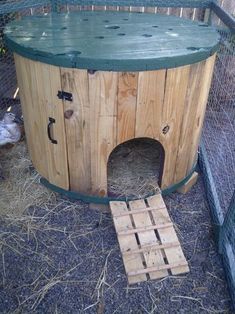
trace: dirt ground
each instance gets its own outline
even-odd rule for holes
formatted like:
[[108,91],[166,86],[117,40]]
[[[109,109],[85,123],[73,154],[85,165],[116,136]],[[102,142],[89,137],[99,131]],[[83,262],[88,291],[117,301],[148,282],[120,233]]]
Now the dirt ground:
[[52,193],[39,184],[39,177],[32,166],[23,141],[10,149],[1,150],[0,159],[5,179],[1,180],[0,186],[1,196],[0,211],[1,215],[0,232],[0,313],[121,313],[159,313],[163,314],[186,313],[233,313],[231,302],[220,257],[217,253],[213,237],[211,222],[201,177],[196,185],[187,195],[173,194],[164,198],[190,267],[190,273],[179,276],[170,276],[159,280],[128,286],[115,231],[110,213],[89,209],[87,204],[80,202],[73,202]]

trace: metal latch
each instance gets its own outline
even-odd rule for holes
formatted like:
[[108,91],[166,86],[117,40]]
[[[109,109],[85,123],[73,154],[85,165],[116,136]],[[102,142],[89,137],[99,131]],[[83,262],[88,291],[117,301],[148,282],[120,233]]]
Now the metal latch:
[[58,91],[57,97],[62,100],[66,100],[71,102],[72,100],[73,102],[73,97],[72,93],[70,93],[63,91]]

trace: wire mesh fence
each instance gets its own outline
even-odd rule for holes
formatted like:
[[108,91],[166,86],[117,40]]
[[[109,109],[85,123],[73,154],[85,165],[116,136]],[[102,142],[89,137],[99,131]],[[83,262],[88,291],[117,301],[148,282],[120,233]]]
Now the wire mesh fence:
[[212,85],[209,98],[206,115],[203,134],[203,138],[209,161],[220,203],[222,209],[225,215],[227,210],[235,188],[235,153],[235,143],[234,139],[235,135],[235,60],[235,36],[226,29],[220,29],[221,39],[221,43],[217,58]]
[[[222,255],[233,302],[235,307],[235,232],[235,150],[235,71],[235,34],[228,28],[224,24],[213,12],[211,18],[211,23],[218,28],[221,36],[220,48],[217,54],[217,57],[212,84],[209,97],[203,132],[203,144],[201,147],[201,153],[200,162],[204,175],[204,179],[206,187],[207,197],[211,208],[213,220],[219,243],[220,251]],[[234,17],[235,11],[235,0],[221,0],[220,4],[230,15]]]
[[17,84],[16,77],[13,55],[12,54],[5,45],[3,35],[3,31],[7,23],[15,19],[19,19],[23,16],[30,15],[35,15],[49,13],[51,10],[50,1],[34,1],[30,0],[24,1],[8,0],[6,1],[1,1],[0,4],[0,109],[4,110],[16,103],[19,103]]

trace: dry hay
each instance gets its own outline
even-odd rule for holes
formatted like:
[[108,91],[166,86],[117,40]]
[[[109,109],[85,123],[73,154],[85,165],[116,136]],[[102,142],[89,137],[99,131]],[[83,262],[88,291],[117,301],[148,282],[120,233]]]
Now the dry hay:
[[33,167],[27,152],[25,141],[16,144],[11,148],[1,148],[0,153],[0,160],[1,174],[2,178],[0,180],[0,215],[11,214],[20,215],[29,207],[33,205],[38,206],[44,203],[53,203],[55,200],[55,195],[40,184],[39,181],[40,176]]
[[[158,147],[153,140],[138,140],[130,141],[120,146],[111,154],[108,166],[108,186],[110,195],[120,197],[135,197],[139,198],[147,195],[156,193],[159,190],[158,183],[160,167],[159,161],[160,153]],[[47,203],[51,204],[56,202],[56,198],[55,194],[44,187],[39,182],[40,176],[34,168],[29,157],[25,141],[23,141],[10,148],[1,148],[0,153],[0,160],[1,174],[3,178],[0,179],[0,215],[9,214],[21,215],[29,206],[39,206]]]
[[154,194],[159,191],[159,185],[158,185],[160,173],[160,151],[158,143],[156,141],[149,139],[135,139],[120,145],[113,151],[109,159],[108,166],[108,191],[111,196],[124,197],[131,197],[142,198],[148,196],[146,195]]

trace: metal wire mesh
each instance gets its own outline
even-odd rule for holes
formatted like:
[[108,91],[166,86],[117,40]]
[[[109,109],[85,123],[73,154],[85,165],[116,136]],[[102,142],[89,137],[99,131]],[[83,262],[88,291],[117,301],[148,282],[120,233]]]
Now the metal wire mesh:
[[[19,19],[23,16],[28,15],[35,15],[42,14],[50,12],[50,5],[46,1],[42,1],[34,2],[30,0],[26,1],[16,1],[8,0],[6,1],[1,1],[0,4],[0,109],[3,110],[7,108],[13,104],[19,102],[17,90],[17,85],[15,69],[13,57],[12,53],[8,50],[4,43],[3,32],[5,25],[14,19]],[[42,7],[41,4],[45,4]]]
[[[211,17],[211,23],[218,28],[221,35],[221,43],[216,62],[214,73],[205,119],[203,134],[203,145],[201,146],[200,163],[204,175],[207,197],[211,210],[220,250],[223,260],[226,274],[234,306],[235,308],[235,209],[235,118],[235,36],[214,13]],[[221,0],[220,4],[229,13],[234,16],[235,14],[235,1]]]
[[221,207],[224,213],[226,213],[235,188],[235,158],[234,154],[235,150],[235,143],[234,139],[235,135],[235,61],[235,36],[230,33],[228,29],[220,30],[221,38],[221,43],[217,58],[212,85],[209,98],[205,121],[204,128],[203,137],[208,156],[209,161]]
[[222,227],[220,241],[220,250],[222,254],[225,268],[226,270],[226,274],[230,288],[230,290],[234,306],[235,308],[235,252],[235,191],[232,198],[232,199],[225,218],[224,223]]

